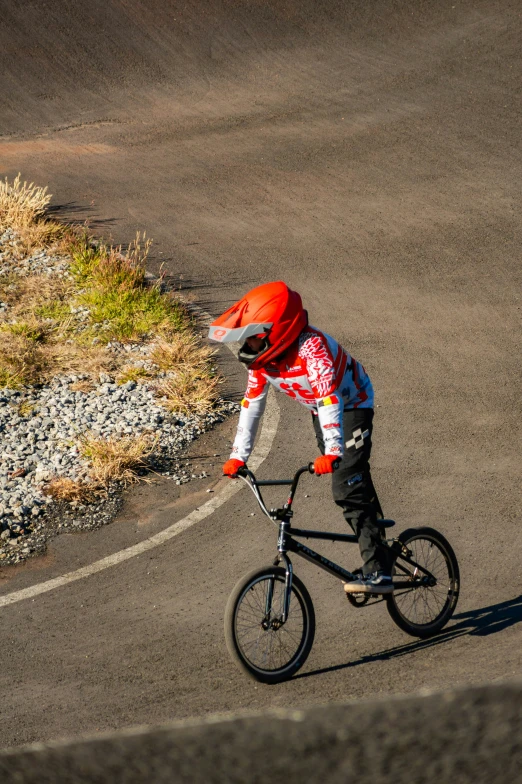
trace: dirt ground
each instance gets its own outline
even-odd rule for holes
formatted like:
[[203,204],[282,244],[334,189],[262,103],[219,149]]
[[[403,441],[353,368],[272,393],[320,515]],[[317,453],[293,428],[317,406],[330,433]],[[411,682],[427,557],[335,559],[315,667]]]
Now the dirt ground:
[[[516,1],[350,2],[231,0],[170,3],[165,0],[58,0],[48,5],[3,0],[0,34],[0,174],[48,185],[61,218],[89,222],[95,230],[124,243],[140,228],[155,239],[152,269],[164,266],[202,307],[216,315],[253,284],[281,278],[301,292],[312,323],[337,337],[370,371],[377,397],[373,472],[385,513],[397,519],[400,528],[429,523],[449,537],[461,563],[462,595],[454,620],[440,636],[426,642],[407,637],[393,625],[383,605],[357,610],[349,606],[338,583],[306,563],[294,565],[313,595],[318,623],[315,648],[298,678],[274,688],[254,684],[235,669],[225,650],[221,620],[227,596],[240,575],[273,559],[277,536],[245,490],[181,535],[145,554],[72,584],[0,609],[2,746],[231,709],[310,704],[496,680],[520,674],[522,603],[520,504],[521,149],[520,145],[521,11]],[[164,484],[132,491],[120,521],[93,534],[59,537],[46,558],[19,570],[1,570],[0,595],[64,574],[163,529],[206,499],[206,485],[188,495]],[[280,398],[281,422],[270,454],[259,473],[280,478],[316,455],[307,411]],[[296,524],[343,528],[343,522],[330,499],[328,481],[310,477],[297,500]],[[219,480],[220,464],[200,455],[226,454],[235,424],[228,422],[193,449],[209,464],[210,484]],[[245,373],[223,356],[231,393],[240,393]],[[359,563],[356,551],[324,550],[349,566]]]

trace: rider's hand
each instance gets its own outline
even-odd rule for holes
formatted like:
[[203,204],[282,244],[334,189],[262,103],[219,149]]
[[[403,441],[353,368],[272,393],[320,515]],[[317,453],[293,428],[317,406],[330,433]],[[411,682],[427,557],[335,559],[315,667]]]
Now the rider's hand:
[[223,475],[233,478],[237,476],[237,472],[239,468],[246,465],[244,461],[238,459],[232,458],[227,461],[223,466]]
[[314,462],[314,472],[316,475],[329,474],[333,473],[333,463],[339,459],[339,455],[322,455],[316,458]]

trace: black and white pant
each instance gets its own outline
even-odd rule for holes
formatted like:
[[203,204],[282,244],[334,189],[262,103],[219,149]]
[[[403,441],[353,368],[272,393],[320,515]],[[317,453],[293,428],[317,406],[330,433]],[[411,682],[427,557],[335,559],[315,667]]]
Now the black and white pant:
[[[363,562],[363,575],[376,571],[387,571],[384,553],[380,547],[381,533],[375,522],[377,518],[383,518],[383,513],[371,478],[370,464],[372,425],[374,413],[373,409],[355,409],[343,412],[343,420],[345,451],[340,466],[332,475],[332,490],[335,503],[343,509],[343,515],[358,537],[360,551]],[[317,442],[323,455],[324,445],[321,428],[317,416],[312,416]]]

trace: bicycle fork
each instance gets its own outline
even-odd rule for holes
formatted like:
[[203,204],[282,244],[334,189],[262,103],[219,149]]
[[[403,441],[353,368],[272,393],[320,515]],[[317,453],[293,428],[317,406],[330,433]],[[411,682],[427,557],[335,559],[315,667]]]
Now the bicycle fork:
[[[278,620],[278,628],[285,623],[288,617],[290,606],[293,572],[293,566],[287,554],[286,541],[286,530],[289,525],[289,521],[281,521],[280,530],[278,541],[278,555],[274,562],[277,566],[282,560],[285,565],[285,583],[283,607],[283,611],[281,616]],[[275,578],[271,578],[269,585],[265,609],[267,618],[269,617],[272,609],[272,602]]]

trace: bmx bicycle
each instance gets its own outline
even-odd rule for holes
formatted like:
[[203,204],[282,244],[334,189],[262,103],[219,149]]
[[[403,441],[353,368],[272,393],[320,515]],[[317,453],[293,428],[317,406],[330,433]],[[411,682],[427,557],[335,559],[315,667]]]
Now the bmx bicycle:
[[[361,570],[351,572],[302,544],[298,538],[357,543],[357,535],[295,528],[291,526],[292,505],[299,480],[304,473],[315,473],[311,462],[297,471],[291,480],[260,480],[245,466],[238,469],[238,476],[249,485],[265,515],[279,526],[278,553],[273,564],[249,573],[238,582],[228,600],[224,620],[226,644],[231,657],[242,670],[257,681],[273,684],[289,679],[302,667],[312,649],[315,633],[315,614],[311,597],[303,582],[295,575],[289,553],[295,553],[344,582],[353,580]],[[449,621],[457,604],[459,593],[459,567],[453,549],[442,534],[430,527],[409,528],[390,540],[385,538],[385,530],[396,525],[392,519],[377,520],[381,533],[381,547],[387,551],[394,587],[394,592],[383,596],[362,593],[346,594],[352,606],[360,607],[371,601],[385,601],[392,620],[405,632],[415,637],[426,638],[439,632]],[[271,485],[291,485],[288,501],[280,508],[267,509],[259,487]]]

